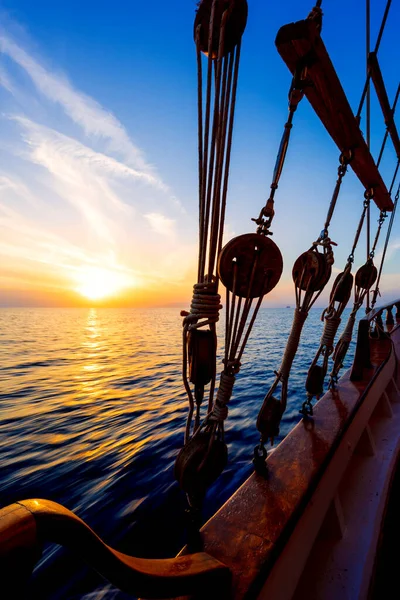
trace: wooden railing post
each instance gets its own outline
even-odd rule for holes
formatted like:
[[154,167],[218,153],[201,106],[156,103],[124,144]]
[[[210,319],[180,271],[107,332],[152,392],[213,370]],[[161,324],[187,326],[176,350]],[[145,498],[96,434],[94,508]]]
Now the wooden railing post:
[[398,302],[395,304],[396,308],[396,320],[400,320],[400,302]]
[[363,377],[363,372],[365,368],[371,368],[370,349],[370,340],[369,336],[370,322],[368,317],[364,317],[359,323],[356,348],[354,360],[350,378],[352,381],[361,380]]
[[394,325],[394,320],[392,312],[393,306],[393,305],[386,307],[387,314],[386,319],[386,324],[389,325]]

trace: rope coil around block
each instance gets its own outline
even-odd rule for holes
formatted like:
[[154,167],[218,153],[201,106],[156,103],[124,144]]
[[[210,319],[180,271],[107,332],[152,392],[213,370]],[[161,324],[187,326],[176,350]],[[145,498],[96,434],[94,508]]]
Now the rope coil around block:
[[214,324],[218,322],[219,318],[219,312],[222,308],[220,295],[217,291],[217,286],[216,282],[212,282],[208,283],[198,283],[194,285],[192,300],[190,307],[190,312],[182,311],[180,315],[184,317],[183,326],[188,325],[189,330],[192,329],[202,327],[208,324]]
[[213,406],[211,415],[209,420],[214,421],[221,422],[225,421],[228,415],[228,404],[231,398],[235,381],[235,376],[224,372],[222,372],[220,377],[220,381],[216,399]]
[[326,314],[321,317],[325,319],[324,329],[321,338],[321,346],[324,346],[329,354],[333,353],[334,341],[335,337],[339,327],[341,323],[341,318],[338,316],[336,311],[334,311],[333,314]]
[[297,351],[303,327],[309,313],[298,308],[295,308],[292,326],[280,367],[278,370],[279,378],[281,380],[287,381],[289,377],[293,361]]

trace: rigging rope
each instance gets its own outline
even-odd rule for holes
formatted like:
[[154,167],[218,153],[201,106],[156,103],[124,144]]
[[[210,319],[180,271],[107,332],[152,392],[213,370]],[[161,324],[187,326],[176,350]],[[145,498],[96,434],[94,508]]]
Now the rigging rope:
[[[341,316],[350,298],[353,279],[351,272],[355,252],[365,219],[368,218],[373,190],[366,194],[363,209],[355,236],[352,248],[343,272],[335,280],[331,294],[329,306],[324,311],[321,317],[322,322],[325,318],[325,325],[318,350],[309,370],[306,386],[308,400],[302,407],[310,410],[310,402],[314,395],[318,399],[323,392],[323,385],[328,366],[328,359],[334,350],[334,339],[341,322]],[[347,351],[348,345],[351,341],[352,328],[354,324],[357,311],[353,308],[354,313],[350,317],[342,338],[346,345],[341,344],[341,350],[336,352],[334,356],[342,357],[333,368],[330,378],[330,387],[334,387],[338,378],[338,374]],[[378,226],[372,248],[368,239],[368,250],[367,261],[371,262],[374,257],[383,224],[387,216],[386,212],[381,211],[378,221]],[[379,167],[389,134],[387,127],[381,146],[376,166]],[[400,89],[399,84],[391,112],[394,117]],[[397,174],[398,164],[388,193],[391,194]],[[317,363],[322,354],[324,364],[320,368]],[[348,287],[345,294],[343,287]],[[366,293],[368,299],[368,289]],[[339,303],[336,307],[335,302]]]
[[[370,0],[366,0],[366,75],[368,83],[367,87],[366,106],[366,140],[368,149],[370,150],[371,132],[371,90],[369,74],[368,59],[370,51]],[[371,220],[371,207],[369,202],[368,204],[366,218],[366,245],[367,261],[370,253]],[[369,311],[370,305],[369,289],[366,294],[367,302],[366,310]]]
[[[195,39],[197,59],[198,93],[198,159],[199,181],[199,238],[198,281],[194,286],[190,312],[182,311],[183,321],[183,360],[182,375],[189,402],[189,411],[186,428],[185,444],[199,424],[205,385],[209,384],[208,405],[212,404],[215,384],[216,364],[216,324],[219,319],[219,311],[222,307],[218,290],[218,278],[216,272],[216,257],[221,244],[227,195],[240,54],[241,36],[245,28],[247,16],[247,4],[245,0],[224,1],[218,0],[203,0],[198,9],[195,22]],[[203,97],[203,77],[202,54],[207,55],[207,67],[205,103]],[[194,423],[193,418],[195,403],[197,407]],[[194,384],[194,393],[189,384]],[[207,331],[199,331],[207,326]],[[188,365],[190,373],[188,378]]]
[[[336,245],[329,239],[329,227],[337,202],[343,179],[347,171],[347,167],[352,157],[351,153],[341,155],[338,170],[338,176],[328,209],[324,227],[317,241],[312,244],[311,248],[297,259],[294,265],[292,274],[295,286],[296,306],[292,327],[280,367],[275,373],[275,380],[266,395],[257,419],[257,428],[260,433],[260,446],[255,449],[255,468],[263,467],[263,460],[266,454],[264,445],[268,439],[273,443],[274,438],[278,435],[280,422],[287,405],[288,382],[293,361],[300,341],[301,333],[309,311],[322,292],[331,275],[331,271],[334,260],[332,245]],[[279,384],[281,385],[280,399],[273,396]],[[322,254],[317,250],[320,245],[323,250]]]
[[[190,404],[185,435],[185,446],[178,455],[175,465],[175,477],[187,494],[192,522],[199,520],[192,515],[198,514],[207,488],[222,471],[227,461],[227,449],[224,439],[224,422],[228,415],[228,405],[231,398],[236,377],[240,370],[242,356],[264,296],[278,283],[283,269],[282,256],[277,246],[268,236],[273,213],[270,209],[284,163],[292,125],[292,117],[303,94],[294,81],[290,95],[290,111],[275,169],[270,198],[260,215],[257,233],[243,235],[233,239],[222,248],[223,230],[226,202],[241,40],[245,24],[244,9],[247,17],[247,0],[202,0],[195,23],[195,38],[197,49],[198,91],[199,215],[199,258],[198,281],[195,285],[190,311],[183,311],[183,380]],[[226,286],[226,326],[224,364],[217,393],[214,400],[216,372],[216,325],[221,307],[218,291],[219,280]],[[203,119],[202,70],[201,50],[204,52],[204,22],[206,18],[208,63],[205,110]],[[206,417],[201,420],[200,411],[205,389],[210,384]],[[227,48],[233,28],[235,35],[231,49]],[[239,33],[237,21],[242,18],[242,26]],[[268,219],[268,228],[263,227],[264,219]],[[211,90],[212,84],[214,92],[213,102]],[[194,393],[189,385],[194,383]]]
[[[400,194],[400,182],[395,196],[394,207],[390,219],[387,233],[383,250],[383,252],[379,270],[375,288],[373,292],[371,307],[374,308],[377,300],[378,295],[380,295],[379,286],[383,268],[391,233]],[[395,175],[393,182],[397,176],[398,169],[399,169],[400,162],[398,160]]]
[[[356,277],[357,306],[363,300],[374,281],[373,276],[376,270],[372,262],[381,229],[386,213],[381,213],[372,251],[370,247],[370,200],[373,195],[373,190],[367,190],[363,210],[351,252],[344,270],[335,280],[331,294],[329,305],[322,315],[325,325],[318,351],[310,367],[306,383],[307,399],[303,404],[301,412],[305,415],[312,415],[311,400],[313,396],[319,397],[323,390],[323,382],[327,371],[329,356],[334,352],[334,339],[341,320],[341,316],[350,297],[353,280],[351,269],[356,248],[365,218],[367,215],[367,265],[360,269]],[[255,461],[260,457],[263,464],[266,454],[263,444],[269,437],[272,441],[279,432],[279,424],[286,407],[287,397],[288,379],[292,363],[298,347],[302,329],[310,308],[324,287],[310,303],[301,305],[301,291],[297,287],[295,281],[296,307],[294,319],[283,360],[279,371],[275,372],[276,378],[265,398],[257,420],[257,427],[261,434],[261,444],[255,451]],[[370,73],[367,67],[367,79],[362,95],[357,116],[359,122],[366,95],[367,97],[367,144],[370,148]],[[376,54],[380,45],[391,2],[388,0],[375,47]],[[367,60],[370,48],[370,11],[369,0],[367,0],[367,37],[366,42]],[[341,182],[339,177],[331,203],[331,217],[335,206]],[[378,161],[379,166],[389,133],[387,128]],[[273,395],[279,383],[281,383],[281,396],[279,401]],[[345,329],[344,338],[351,337],[350,325]],[[327,232],[330,220],[329,211],[324,231]],[[396,107],[399,91],[398,89],[393,106],[393,114]],[[322,354],[323,360],[322,366],[317,365],[318,359]],[[364,291],[364,284],[368,288]]]
[[[381,24],[377,39],[374,50],[374,53],[377,54],[378,52],[383,34],[387,20],[388,15],[392,0],[387,0],[387,2]],[[356,116],[357,119],[360,123],[361,115],[362,111],[366,97],[369,86],[371,75],[370,71],[368,70],[366,79],[360,101]]]

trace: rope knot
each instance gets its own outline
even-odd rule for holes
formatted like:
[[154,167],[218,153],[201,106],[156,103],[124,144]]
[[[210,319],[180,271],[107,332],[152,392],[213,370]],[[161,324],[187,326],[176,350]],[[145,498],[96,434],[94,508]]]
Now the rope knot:
[[219,319],[219,312],[222,308],[221,301],[221,297],[217,291],[217,283],[214,281],[210,282],[198,283],[194,285],[192,300],[190,308],[190,312],[185,311],[181,311],[181,316],[184,317],[183,326],[192,329],[198,328],[209,324],[216,323]]
[[235,376],[222,371],[220,379],[220,383],[216,399],[213,406],[212,413],[210,420],[214,420],[220,422],[226,420],[228,413],[228,404],[231,398],[235,381]]
[[321,339],[321,346],[325,346],[328,352],[328,355],[332,353],[334,344],[334,340],[338,329],[340,325],[341,321],[340,317],[336,316],[336,311],[331,314],[328,313],[325,317],[325,321],[324,330]]

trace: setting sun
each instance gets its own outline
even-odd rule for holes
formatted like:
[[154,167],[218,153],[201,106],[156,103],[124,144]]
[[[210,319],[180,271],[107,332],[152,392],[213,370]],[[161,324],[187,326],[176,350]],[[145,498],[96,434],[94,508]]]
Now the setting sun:
[[76,289],[81,295],[91,300],[100,300],[104,298],[116,295],[124,289],[133,284],[133,281],[123,273],[102,268],[96,267],[86,267],[79,275],[79,285]]

